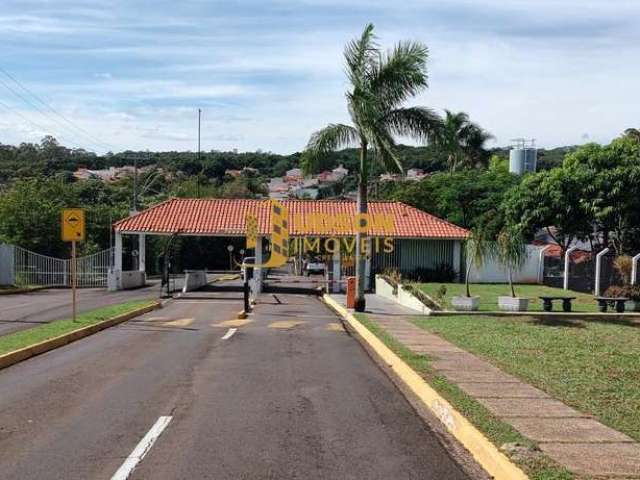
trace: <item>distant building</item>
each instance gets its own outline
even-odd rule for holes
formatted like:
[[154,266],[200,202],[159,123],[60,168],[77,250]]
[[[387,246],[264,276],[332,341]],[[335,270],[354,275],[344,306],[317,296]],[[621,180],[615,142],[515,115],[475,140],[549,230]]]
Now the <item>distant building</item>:
[[300,180],[304,178],[303,171],[299,168],[295,168],[287,171],[286,172],[285,176],[290,179],[298,179]]
[[349,172],[349,170],[344,168],[342,164],[341,163],[338,167],[332,170],[333,178],[334,181],[338,181],[347,176]]
[[418,168],[412,168],[407,171],[406,178],[409,180],[417,180],[415,181],[421,180],[427,176],[423,170]]

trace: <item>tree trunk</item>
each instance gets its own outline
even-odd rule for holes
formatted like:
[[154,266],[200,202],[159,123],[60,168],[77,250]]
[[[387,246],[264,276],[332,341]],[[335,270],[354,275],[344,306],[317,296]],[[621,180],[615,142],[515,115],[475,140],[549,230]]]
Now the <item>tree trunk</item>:
[[[354,307],[356,311],[361,312],[365,310],[366,303],[365,298],[365,258],[362,247],[362,242],[366,240],[367,235],[357,230],[356,237],[356,295]],[[368,214],[367,181],[367,143],[361,144],[360,161],[360,171],[358,188],[357,207],[357,214]]]

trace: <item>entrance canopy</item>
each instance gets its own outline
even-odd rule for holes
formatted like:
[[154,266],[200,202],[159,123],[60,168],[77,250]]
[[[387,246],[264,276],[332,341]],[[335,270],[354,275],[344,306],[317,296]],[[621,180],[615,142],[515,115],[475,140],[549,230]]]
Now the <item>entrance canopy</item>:
[[[271,202],[267,200],[235,199],[197,199],[173,198],[114,223],[116,232],[122,234],[190,235],[211,236],[246,236],[246,214],[256,215],[258,221],[258,235],[269,236],[271,223]],[[372,217],[393,221],[380,225],[373,224],[367,234],[374,236],[415,239],[462,240],[468,236],[467,230],[400,202],[374,202],[368,204],[369,213]],[[343,200],[281,200],[289,213],[289,232],[291,236],[355,236],[354,219],[357,212],[356,202]],[[325,219],[325,225],[321,225],[318,219]]]

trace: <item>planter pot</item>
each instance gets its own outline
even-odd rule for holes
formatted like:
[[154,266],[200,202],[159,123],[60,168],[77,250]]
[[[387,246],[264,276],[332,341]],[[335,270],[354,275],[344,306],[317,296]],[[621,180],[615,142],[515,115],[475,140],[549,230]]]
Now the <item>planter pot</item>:
[[505,296],[499,296],[498,299],[498,305],[500,310],[504,311],[523,312],[528,310],[529,299],[525,298]]
[[457,296],[451,299],[451,304],[455,311],[475,311],[479,310],[480,302],[480,297],[474,296],[475,297]]
[[636,301],[630,300],[625,302],[625,311],[628,312],[640,312],[640,301]]

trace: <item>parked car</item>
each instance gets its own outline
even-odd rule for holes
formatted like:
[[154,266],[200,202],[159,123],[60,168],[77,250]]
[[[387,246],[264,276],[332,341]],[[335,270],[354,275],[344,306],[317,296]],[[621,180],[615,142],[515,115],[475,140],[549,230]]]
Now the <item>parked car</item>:
[[304,276],[309,276],[312,274],[324,274],[326,268],[326,264],[318,258],[315,258],[305,263],[304,270]]

